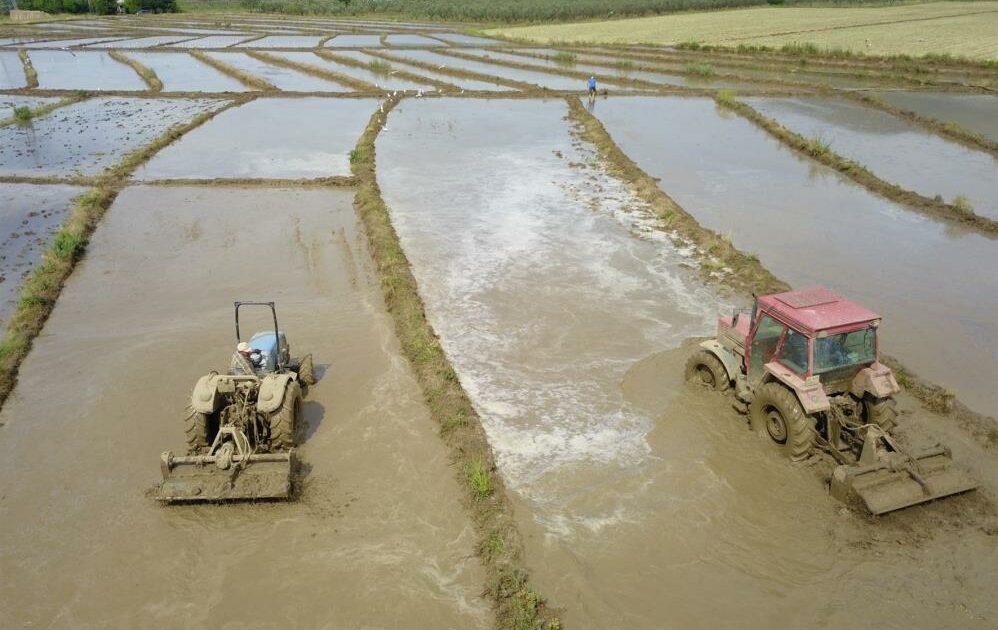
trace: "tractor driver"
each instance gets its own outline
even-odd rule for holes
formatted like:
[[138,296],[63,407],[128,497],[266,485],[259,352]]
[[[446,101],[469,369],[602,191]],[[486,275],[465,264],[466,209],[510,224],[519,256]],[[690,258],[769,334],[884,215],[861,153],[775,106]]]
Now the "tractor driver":
[[240,342],[237,346],[236,351],[233,355],[230,364],[230,371],[234,374],[254,374],[256,369],[262,364],[262,357],[260,353],[256,351],[246,342]]

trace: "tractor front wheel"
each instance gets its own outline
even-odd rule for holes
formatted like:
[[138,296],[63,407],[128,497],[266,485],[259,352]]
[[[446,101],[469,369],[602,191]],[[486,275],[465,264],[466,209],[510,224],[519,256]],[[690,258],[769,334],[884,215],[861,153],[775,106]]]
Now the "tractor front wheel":
[[295,381],[289,381],[280,408],[270,415],[269,421],[270,429],[270,451],[287,451],[295,446],[296,428],[300,425],[302,413],[301,408],[302,403],[301,386]]
[[762,385],[753,399],[750,410],[753,426],[764,427],[769,436],[790,459],[798,461],[808,456],[814,447],[816,439],[815,419],[805,413],[795,394],[782,384],[772,381]]
[[863,398],[863,410],[865,423],[874,424],[878,426],[886,432],[890,431],[897,425],[897,418],[896,401],[891,397],[876,398],[868,394]]
[[719,359],[709,351],[702,349],[691,356],[686,363],[685,372],[686,380],[700,386],[717,391],[724,391],[731,387],[727,372]]

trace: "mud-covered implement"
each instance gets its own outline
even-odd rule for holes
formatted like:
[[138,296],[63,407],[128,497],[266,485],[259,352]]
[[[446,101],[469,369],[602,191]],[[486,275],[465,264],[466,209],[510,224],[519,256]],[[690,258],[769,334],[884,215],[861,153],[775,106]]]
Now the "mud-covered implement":
[[890,369],[879,362],[879,336],[880,316],[823,288],[818,287],[759,297],[750,312],[739,312],[719,320],[717,338],[703,342],[699,351],[687,361],[686,378],[716,391],[735,387],[737,409],[749,414],[753,428],[768,435],[789,458],[796,460],[807,458],[819,447],[839,462],[829,486],[833,497],[880,514],[977,488],[974,480],[953,466],[948,450],[940,446],[919,452],[907,452],[891,435],[897,417],[893,395],[901,391]]
[[[235,302],[237,348],[227,375],[212,372],[200,378],[195,386],[185,423],[187,455],[176,455],[168,450],[161,455],[162,482],[156,494],[157,499],[167,502],[245,500],[249,499],[286,498],[291,494],[296,437],[301,424],[302,387],[315,384],[311,356],[292,361],[284,333],[279,332],[274,303]],[[274,318],[274,330],[254,334],[248,343],[242,341],[239,329],[239,309],[244,306],[268,306]]]

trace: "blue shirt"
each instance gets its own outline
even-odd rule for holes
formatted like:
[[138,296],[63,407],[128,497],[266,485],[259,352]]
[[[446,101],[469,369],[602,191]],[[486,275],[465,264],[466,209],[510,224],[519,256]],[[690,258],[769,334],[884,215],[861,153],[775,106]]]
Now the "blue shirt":
[[591,77],[588,81],[588,87],[591,91],[592,90],[596,89],[596,79]]

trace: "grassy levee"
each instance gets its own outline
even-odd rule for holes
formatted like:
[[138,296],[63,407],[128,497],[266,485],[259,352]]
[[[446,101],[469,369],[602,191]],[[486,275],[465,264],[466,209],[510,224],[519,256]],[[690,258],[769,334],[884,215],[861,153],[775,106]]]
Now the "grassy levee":
[[316,65],[293,61],[260,51],[246,51],[248,55],[269,64],[289,68],[306,74],[338,83],[357,91],[368,92],[377,91],[377,86]]
[[[691,241],[733,270],[731,274],[719,277],[721,282],[742,293],[754,292],[758,294],[788,290],[790,285],[774,275],[753,255],[747,255],[734,248],[727,240],[701,225],[659,188],[657,182],[645,173],[623,153],[596,118],[585,109],[577,97],[569,97],[570,118],[579,124],[578,131],[581,138],[595,145],[609,172],[627,182],[635,194],[655,209],[667,230],[674,230],[682,237]],[[951,418],[987,449],[998,448],[998,428],[993,419],[968,408],[947,389],[918,376],[893,357],[882,355],[881,360],[894,370],[899,383],[926,408]],[[708,260],[707,271],[717,267]]]
[[627,183],[636,196],[651,206],[665,227],[696,246],[701,253],[701,268],[705,277],[709,280],[716,278],[719,271],[729,269],[730,273],[722,275],[724,283],[741,292],[769,293],[787,290],[789,286],[763,267],[756,256],[744,253],[735,248],[728,239],[703,226],[688,212],[660,188],[656,180],[647,174],[620,149],[598,119],[588,112],[577,97],[568,97],[569,117],[576,124],[579,136],[596,147],[609,173]]
[[[0,120],[0,128],[14,124],[25,123],[32,119],[40,117],[60,108],[77,103],[90,97],[91,93],[81,92],[72,96],[66,97],[55,103],[50,104],[35,108],[19,108],[17,109],[18,113],[14,117],[6,119]],[[21,114],[26,109],[28,114]]]
[[998,221],[978,215],[962,203],[949,203],[924,196],[881,179],[861,164],[843,157],[832,151],[828,145],[819,138],[810,139],[788,129],[772,119],[763,115],[749,105],[736,99],[730,92],[722,91],[715,96],[715,101],[719,106],[734,112],[759,126],[788,147],[839,172],[878,195],[927,215],[960,223],[972,227],[988,234],[998,234]]
[[203,52],[198,50],[191,50],[187,52],[198,60],[239,81],[247,87],[254,90],[271,91],[278,91],[277,87],[261,78],[241,70],[222,61],[209,56]]
[[21,288],[16,306],[8,322],[5,334],[0,344],[0,407],[4,403],[16,384],[17,374],[21,363],[30,350],[34,338],[40,333],[60,294],[63,286],[77,264],[84,257],[90,237],[130,175],[157,152],[223,111],[247,101],[253,97],[241,97],[218,109],[200,114],[185,124],[174,126],[150,143],[127,154],[115,165],[109,168],[94,181],[93,187],[75,200],[71,212],[44,252],[41,261],[30,274]]
[[388,209],[381,195],[375,172],[375,142],[391,111],[402,98],[388,98],[382,110],[375,112],[351,156],[352,171],[357,182],[355,207],[363,222],[386,307],[394,320],[396,334],[417,378],[432,416],[440,424],[439,434],[449,449],[478,538],[477,551],[488,576],[486,590],[494,604],[497,629],[550,630],[561,628],[560,620],[542,596],[530,586],[523,558],[523,546],[501,476],[497,474],[494,457],[480,420],[426,316],[424,306],[408,261],[392,224]]
[[[456,85],[422,76],[396,67],[391,67],[390,62],[379,60],[375,63],[381,63],[386,65],[387,74],[423,85],[431,85],[437,89],[443,91],[458,91],[459,89]],[[319,50],[318,55],[326,59],[344,65],[368,70],[372,70],[372,66],[349,57],[335,55],[331,51]]]
[[970,148],[986,151],[998,158],[998,142],[963,127],[955,123],[943,121],[894,106],[875,96],[852,91],[843,91],[842,95],[866,105],[905,119],[962,144]]
[[160,92],[163,88],[163,84],[154,71],[136,60],[129,57],[117,50],[110,50],[108,53],[111,58],[132,68],[142,79],[153,92]]
[[17,52],[22,63],[27,88],[37,88],[39,84],[38,81],[37,73],[27,53],[26,49],[22,48]]

